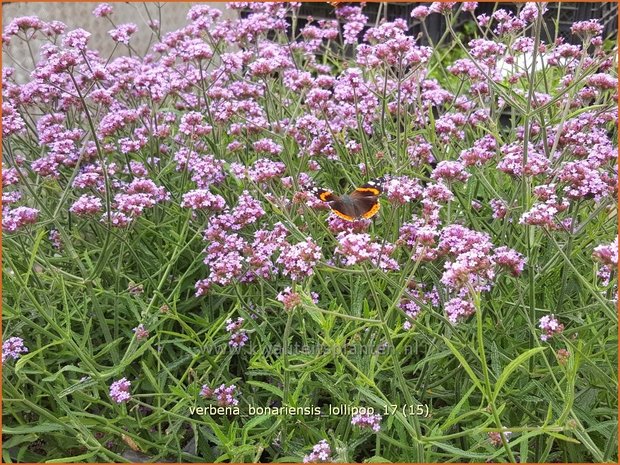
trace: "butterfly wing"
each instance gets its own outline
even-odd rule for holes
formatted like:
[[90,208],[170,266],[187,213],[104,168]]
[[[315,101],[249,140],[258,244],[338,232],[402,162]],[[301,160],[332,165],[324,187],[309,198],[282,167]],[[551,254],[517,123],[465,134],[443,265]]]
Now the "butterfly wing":
[[357,213],[356,204],[352,200],[350,196],[341,196],[329,203],[331,209],[335,215],[347,221],[353,221],[360,216]]
[[354,207],[348,196],[338,196],[327,190],[315,187],[313,187],[310,192],[320,200],[327,203],[335,215],[347,221],[355,221],[356,215]]
[[338,198],[337,197],[336,195],[335,195],[330,191],[323,189],[315,187],[314,187],[309,191],[320,200],[324,202],[331,202]]
[[383,186],[385,182],[385,178],[378,178],[373,180],[372,180],[365,184],[357,188],[351,196],[379,196],[383,191]]
[[380,208],[380,204],[377,197],[382,193],[384,180],[385,179],[381,178],[371,181],[359,187],[350,195],[337,196],[330,191],[315,187],[311,189],[312,194],[324,202],[327,202],[335,215],[347,221],[353,221],[358,218],[370,218],[377,214]]
[[380,179],[373,180],[357,188],[351,195],[355,208],[356,217],[368,219],[376,215],[380,208],[378,197],[383,191],[382,187],[384,182],[384,178],[378,178]]

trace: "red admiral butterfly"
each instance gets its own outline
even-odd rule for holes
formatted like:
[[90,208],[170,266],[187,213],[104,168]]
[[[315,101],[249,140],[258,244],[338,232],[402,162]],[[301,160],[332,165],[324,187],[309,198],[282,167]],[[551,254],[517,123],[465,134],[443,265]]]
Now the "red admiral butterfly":
[[315,187],[311,189],[311,193],[315,195],[322,201],[328,203],[332,211],[339,217],[348,221],[353,221],[360,218],[368,219],[376,215],[380,208],[378,197],[383,191],[384,177],[371,181],[357,188],[349,195],[344,195],[338,196],[329,191]]

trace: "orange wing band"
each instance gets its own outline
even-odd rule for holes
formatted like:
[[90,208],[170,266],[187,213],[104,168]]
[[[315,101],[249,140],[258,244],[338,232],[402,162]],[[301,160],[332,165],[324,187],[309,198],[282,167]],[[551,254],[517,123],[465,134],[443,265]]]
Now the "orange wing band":
[[362,192],[369,192],[377,196],[381,194],[381,191],[375,188],[369,187],[365,187],[361,188],[356,188],[355,191]]
[[321,192],[319,195],[320,200],[325,201],[323,202],[328,201],[329,198],[332,197],[333,194],[331,192],[327,191],[324,192]]
[[355,219],[354,217],[347,215],[344,214],[336,210],[332,209],[332,210],[334,213],[334,214],[343,219],[347,221],[354,221]]
[[373,205],[373,206],[370,210],[362,215],[363,218],[368,219],[376,215],[380,208],[380,203],[378,202]]

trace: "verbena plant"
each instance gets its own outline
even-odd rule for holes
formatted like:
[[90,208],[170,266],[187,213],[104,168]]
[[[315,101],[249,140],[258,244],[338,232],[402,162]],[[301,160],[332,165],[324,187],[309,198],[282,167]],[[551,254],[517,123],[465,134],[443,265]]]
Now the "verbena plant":
[[[246,15],[230,20],[205,5],[192,6],[184,28],[163,35],[157,18],[150,18],[154,44],[143,56],[131,45],[135,24],[116,24],[110,5],[98,5],[93,14],[112,23],[110,36],[125,53],[113,59],[99,54],[86,31],[31,17],[15,18],[4,27],[3,45],[9,55],[15,42],[25,41],[32,53],[27,82],[17,83],[15,69],[3,68],[3,461],[89,461],[156,460],[195,461],[601,462],[617,460],[616,165],[617,82],[615,42],[604,42],[598,21],[576,22],[567,37],[558,37],[558,23],[545,21],[545,4],[521,4],[512,12],[476,13],[476,3],[441,3],[414,8],[411,17],[373,24],[360,6],[335,6],[332,20],[299,21],[299,4],[229,4]],[[312,193],[320,188],[344,195],[374,179],[382,208],[369,219],[342,220]],[[445,15],[446,33],[437,41],[407,34],[413,24],[426,28],[428,15]],[[466,18],[472,38],[454,30],[458,19]]]

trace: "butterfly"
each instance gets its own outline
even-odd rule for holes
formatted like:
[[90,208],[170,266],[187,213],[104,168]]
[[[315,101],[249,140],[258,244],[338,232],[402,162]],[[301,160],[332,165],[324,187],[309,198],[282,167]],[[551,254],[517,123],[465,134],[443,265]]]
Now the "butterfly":
[[322,201],[327,203],[336,216],[348,221],[354,221],[361,218],[368,219],[376,215],[380,208],[378,197],[383,191],[384,178],[378,178],[367,183],[357,188],[350,195],[336,195],[330,191],[321,188],[313,187],[310,192]]

